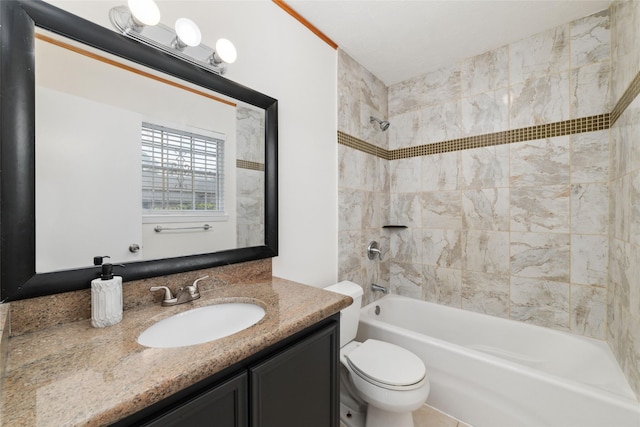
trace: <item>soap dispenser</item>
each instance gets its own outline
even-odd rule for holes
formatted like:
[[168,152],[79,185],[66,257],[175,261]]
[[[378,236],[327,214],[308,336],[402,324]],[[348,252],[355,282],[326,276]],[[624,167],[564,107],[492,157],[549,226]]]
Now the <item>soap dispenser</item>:
[[[101,265],[101,276],[91,281],[91,287],[92,326],[98,328],[110,326],[118,323],[122,320],[123,312],[122,281],[122,276],[113,276],[113,264],[107,263],[103,264],[103,259],[110,256],[99,256],[94,258],[94,265]],[[124,267],[123,264],[118,266]]]

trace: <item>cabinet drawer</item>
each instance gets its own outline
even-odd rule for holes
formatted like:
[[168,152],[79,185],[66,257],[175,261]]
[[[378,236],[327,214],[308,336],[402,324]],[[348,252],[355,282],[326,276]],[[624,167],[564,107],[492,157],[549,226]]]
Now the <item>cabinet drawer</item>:
[[175,409],[146,424],[149,427],[204,427],[208,426],[215,427],[248,427],[247,410],[247,373],[243,373],[197,396]]

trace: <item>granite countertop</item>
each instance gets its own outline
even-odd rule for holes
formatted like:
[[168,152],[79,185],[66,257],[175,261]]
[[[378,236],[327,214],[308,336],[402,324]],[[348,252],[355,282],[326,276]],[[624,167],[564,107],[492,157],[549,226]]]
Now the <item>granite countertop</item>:
[[[274,277],[270,282],[246,285],[238,284],[202,292],[202,297],[194,302],[172,307],[150,305],[125,311],[122,322],[110,327],[98,329],[92,327],[89,319],[56,326],[10,338],[4,376],[1,383],[0,426],[92,426],[109,424],[136,412],[224,369],[265,348],[334,314],[351,303],[349,297]],[[136,342],[137,336],[145,329],[159,320],[185,310],[224,301],[254,301],[265,308],[266,314],[260,323],[231,336],[207,343],[187,347],[163,349],[144,347]]]

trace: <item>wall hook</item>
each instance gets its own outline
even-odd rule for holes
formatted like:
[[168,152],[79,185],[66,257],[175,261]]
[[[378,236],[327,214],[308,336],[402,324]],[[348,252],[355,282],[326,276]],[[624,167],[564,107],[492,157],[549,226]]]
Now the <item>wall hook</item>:
[[374,260],[377,255],[380,260],[382,260],[382,254],[380,250],[380,247],[377,241],[371,241],[368,246],[367,249],[367,253],[369,260]]

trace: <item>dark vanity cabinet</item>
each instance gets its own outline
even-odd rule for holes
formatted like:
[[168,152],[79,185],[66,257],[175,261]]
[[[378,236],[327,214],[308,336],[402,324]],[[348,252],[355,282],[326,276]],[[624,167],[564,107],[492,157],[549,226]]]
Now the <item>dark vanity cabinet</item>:
[[248,425],[248,414],[247,389],[248,385],[246,371],[241,374],[196,396],[176,408],[169,410],[144,426],[162,427],[175,426],[175,427],[190,426],[243,427]]
[[251,427],[285,426],[325,427],[334,425],[339,409],[339,393],[336,389],[338,382],[338,365],[339,338],[336,326],[330,326],[258,364],[249,369]]
[[194,427],[212,426],[219,427],[339,427],[339,317],[335,315],[303,331],[236,365],[230,369],[113,425],[116,426],[142,426],[165,427],[169,426]]

